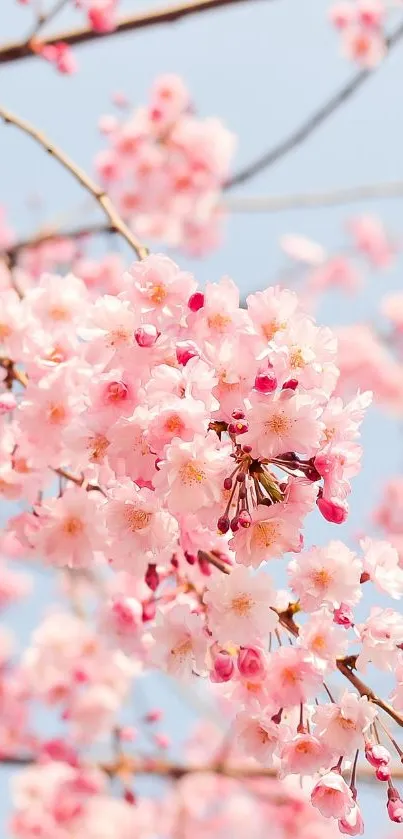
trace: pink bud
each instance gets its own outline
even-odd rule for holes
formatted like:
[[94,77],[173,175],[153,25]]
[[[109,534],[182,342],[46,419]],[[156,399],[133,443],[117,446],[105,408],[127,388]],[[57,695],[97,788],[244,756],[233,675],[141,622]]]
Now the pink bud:
[[247,679],[249,681],[262,681],[266,674],[266,669],[264,657],[261,650],[257,647],[249,646],[251,647],[242,647],[238,653],[237,662],[238,669],[243,678]]
[[171,741],[168,735],[167,735],[163,733],[158,733],[154,735],[154,739],[156,743],[157,746],[161,749],[166,749],[170,747]]
[[124,793],[124,799],[128,804],[133,805],[136,803],[136,797],[134,793],[130,790],[126,789]]
[[328,521],[332,523],[339,524],[343,523],[347,519],[348,513],[347,505],[337,501],[337,503],[319,496],[316,503],[323,517]]
[[298,380],[294,378],[291,378],[284,383],[282,387],[283,390],[290,390],[295,391],[298,386]]
[[0,415],[3,415],[12,411],[17,406],[17,401],[15,396],[10,390],[0,394]]
[[240,420],[236,422],[228,424],[228,432],[234,436],[239,435],[246,433],[250,429],[246,420]]
[[388,791],[388,799],[387,809],[389,817],[393,822],[399,823],[403,823],[403,803],[397,791],[394,787],[390,787]]
[[244,411],[240,410],[234,410],[231,415],[233,419],[238,420],[244,419],[245,418],[245,414]]
[[176,354],[178,363],[185,366],[191,358],[199,356],[199,351],[196,345],[191,341],[185,341],[177,343],[176,348]]
[[148,723],[154,723],[159,722],[162,718],[163,717],[163,713],[162,709],[157,708],[155,709],[150,709],[145,716],[145,721]]
[[120,381],[115,381],[109,383],[106,388],[105,395],[106,401],[112,403],[120,402],[125,400],[128,396],[129,391],[127,387],[124,382]]
[[210,673],[210,678],[212,682],[220,683],[229,681],[232,677],[235,669],[233,658],[225,650],[221,650],[216,656],[214,660],[213,669]]
[[204,306],[204,294],[201,292],[196,292],[191,295],[188,301],[188,307],[192,312],[196,312]]
[[158,588],[160,581],[156,566],[155,564],[149,564],[145,576],[145,582],[150,589],[154,592]]
[[151,324],[147,324],[140,327],[135,330],[134,337],[138,345],[143,348],[149,348],[154,345],[156,341],[160,334],[155,326]]
[[352,610],[347,604],[341,603],[339,607],[334,610],[333,615],[333,620],[337,625],[343,626],[347,628],[351,628],[354,624],[354,615]]
[[205,559],[201,557],[198,561],[199,567],[200,572],[205,576],[211,576],[212,572],[212,567],[210,563]]
[[156,614],[156,605],[155,601],[151,600],[143,603],[142,614],[142,620],[144,623],[154,619]]
[[315,457],[314,462],[315,467],[321,476],[324,477],[328,476],[332,471],[334,467],[335,460],[331,455],[320,454]]
[[228,517],[229,516],[222,516],[218,519],[217,524],[217,528],[219,532],[223,534],[227,533],[230,527],[230,521]]
[[366,759],[373,767],[377,768],[381,766],[385,766],[389,764],[391,759],[390,753],[385,747],[380,744],[367,744],[365,750],[365,755]]
[[391,772],[389,766],[379,766],[376,770],[375,774],[377,779],[378,780],[382,782],[386,782],[390,780],[391,776]]
[[238,531],[240,526],[239,522],[239,518],[238,516],[234,516],[231,521],[230,524],[230,525],[232,532],[236,532]]
[[243,448],[243,452],[247,454],[250,454],[252,450],[252,446],[248,445],[244,445]]
[[270,371],[258,373],[255,379],[254,387],[258,392],[263,393],[272,393],[276,389],[277,385],[277,379],[274,373]]

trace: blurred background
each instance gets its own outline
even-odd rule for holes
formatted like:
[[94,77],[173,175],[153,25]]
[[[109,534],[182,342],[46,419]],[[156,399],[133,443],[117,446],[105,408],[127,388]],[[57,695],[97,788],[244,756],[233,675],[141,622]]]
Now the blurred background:
[[[218,116],[237,137],[235,171],[282,139],[358,70],[340,56],[338,36],[328,21],[329,0],[262,0],[223,8],[164,26],[108,37],[75,48],[80,72],[71,76],[61,76],[46,62],[34,59],[0,67],[0,102],[37,125],[88,171],[92,171],[94,154],[104,145],[98,130],[99,116],[112,112],[111,97],[117,91],[125,93],[134,107],[144,102],[156,76],[168,72],[180,74],[189,88],[196,111],[203,116]],[[282,160],[232,192],[232,196],[281,195],[402,179],[403,112],[401,106],[401,80],[403,76],[403,44],[398,45],[360,90],[303,143]],[[331,253],[346,247],[346,220],[367,211],[376,214],[399,241],[403,241],[402,199],[396,198],[346,206],[273,212],[229,212],[221,247],[199,261],[174,253],[172,257],[194,272],[201,284],[230,274],[245,294],[275,282],[288,264],[278,242],[283,234],[302,234],[323,245]],[[43,222],[67,216],[70,223],[81,221],[89,199],[70,177],[27,138],[12,128],[0,125],[0,204],[6,207],[9,221],[22,237],[35,231]],[[363,427],[364,462],[362,472],[354,481],[349,521],[337,530],[315,516],[305,542],[321,544],[338,537],[355,546],[358,533],[371,531],[371,511],[380,498],[383,479],[401,470],[403,455],[398,422],[373,407]],[[351,300],[340,293],[327,294],[318,314],[320,321],[332,325],[378,321],[378,301],[387,289],[402,289],[401,260],[397,259],[388,274],[367,272],[365,292]],[[165,707],[164,729],[172,736],[171,755],[180,755],[181,743],[200,709],[198,701],[180,694],[173,684],[155,679],[144,685],[142,701],[136,696],[133,713],[141,715],[151,703]],[[51,596],[53,581],[40,573],[35,598],[13,622],[22,646],[27,640]],[[20,39],[30,26],[29,11],[12,0],[0,0],[0,41]],[[361,795],[368,839],[388,831],[397,836],[377,802],[378,790],[369,786]],[[6,834],[9,770],[1,766],[0,834]],[[73,12],[63,11],[53,28],[58,30],[81,21]],[[120,12],[151,8],[152,3],[121,0]],[[53,724],[44,715],[39,723],[45,727]],[[113,245],[130,258],[119,241]]]

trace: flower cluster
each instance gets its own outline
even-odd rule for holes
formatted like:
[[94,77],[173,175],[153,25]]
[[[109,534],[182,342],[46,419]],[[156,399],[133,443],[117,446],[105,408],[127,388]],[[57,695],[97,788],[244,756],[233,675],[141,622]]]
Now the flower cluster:
[[338,2],[330,8],[330,18],[333,25],[340,31],[342,38],[342,52],[348,58],[356,62],[365,68],[372,68],[379,64],[386,54],[387,46],[384,31],[384,27],[386,16],[386,8],[384,0],[347,0],[347,2]]
[[108,147],[97,155],[95,163],[97,172],[109,191],[122,216],[133,225],[138,235],[152,238],[171,246],[184,248],[193,254],[201,254],[216,246],[219,239],[223,211],[220,200],[222,187],[228,176],[234,147],[234,138],[219,119],[202,119],[194,114],[189,93],[180,77],[173,75],[165,75],[158,78],[152,88],[148,104],[122,120],[111,115],[101,118],[100,128],[108,141]]

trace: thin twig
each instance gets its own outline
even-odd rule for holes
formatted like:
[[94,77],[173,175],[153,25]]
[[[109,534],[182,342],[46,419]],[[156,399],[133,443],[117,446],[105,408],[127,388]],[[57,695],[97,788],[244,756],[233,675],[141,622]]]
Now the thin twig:
[[[121,19],[115,29],[109,32],[96,32],[89,26],[61,31],[40,41],[40,47],[53,45],[61,42],[71,45],[77,45],[123,33],[157,25],[174,22],[182,18],[217,9],[228,5],[233,6],[241,3],[256,2],[256,0],[193,0],[193,2],[181,2],[168,5],[149,11],[129,15]],[[0,48],[0,63],[7,63],[35,56],[39,45],[34,39],[29,42],[19,41],[6,44]]]
[[241,213],[269,213],[302,208],[306,209],[339,205],[363,201],[403,197],[403,181],[388,182],[338,188],[337,189],[310,193],[311,192],[282,195],[235,196],[227,199],[225,206],[230,212]]
[[38,35],[41,30],[57,16],[60,11],[67,5],[68,0],[59,0],[56,4],[46,12],[39,15],[37,20],[29,35],[26,40],[26,43],[30,49],[29,44],[30,40]]
[[148,256],[148,250],[134,235],[120,217],[110,199],[103,189],[95,182],[60,149],[54,144],[41,132],[35,126],[1,106],[0,111],[0,117],[7,124],[13,125],[33,139],[52,156],[91,194],[101,207],[110,222],[110,227],[121,235],[133,249],[140,260]]
[[[240,170],[231,178],[227,181],[226,189],[230,189],[249,180],[257,174],[273,165],[302,143],[342,105],[371,77],[375,71],[365,69],[358,72],[332,96],[312,114],[295,130],[286,138]],[[399,42],[403,36],[403,20],[386,41],[389,53]]]

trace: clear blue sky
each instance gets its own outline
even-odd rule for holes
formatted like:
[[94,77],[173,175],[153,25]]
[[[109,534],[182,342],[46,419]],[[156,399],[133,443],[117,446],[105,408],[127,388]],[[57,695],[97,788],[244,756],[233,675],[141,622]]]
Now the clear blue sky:
[[[162,72],[177,72],[185,78],[200,114],[219,116],[238,136],[237,164],[245,163],[283,137],[355,71],[338,55],[338,38],[325,19],[330,0],[260,0],[147,31],[131,33],[75,49],[81,67],[76,77],[60,77],[49,65],[36,59],[0,68],[0,98],[3,104],[36,123],[88,170],[99,143],[97,124],[100,114],[108,112],[111,93],[122,89],[134,104],[143,101],[155,76]],[[283,193],[313,190],[402,178],[403,111],[400,106],[403,71],[403,44],[395,50],[369,82],[298,150],[242,188],[245,194]],[[279,236],[286,232],[301,233],[320,241],[330,249],[342,244],[345,215],[369,209],[363,204],[350,209],[301,210],[268,215],[236,215],[229,221],[224,247],[197,264],[181,258],[181,263],[192,268],[202,283],[229,273],[246,293],[273,281],[283,262],[278,245]],[[27,195],[40,194],[43,200],[43,219],[80,205],[86,198],[70,177],[39,149],[12,128],[0,126],[0,204],[7,205],[13,225],[22,233],[29,233],[40,220],[26,206]],[[401,466],[397,425],[373,409],[364,429],[365,458],[363,471],[355,482],[348,525],[337,531],[314,517],[306,540],[322,543],[333,537],[352,540],[357,529],[365,529],[369,512],[379,494],[383,478]],[[369,277],[366,295],[352,304],[339,296],[326,303],[321,317],[330,324],[376,317],[377,301],[385,288],[401,286],[401,263],[391,274]],[[0,0],[0,40],[19,37],[28,29],[29,11],[12,0]],[[41,598],[17,618],[20,637],[25,638],[45,605],[49,590],[47,579],[40,577]],[[381,830],[386,834],[391,825],[375,805],[375,792],[363,794],[369,839]],[[401,200],[379,201],[372,208],[402,238]],[[180,705],[171,690],[165,697],[173,733]],[[127,11],[155,4],[128,0],[120,5]],[[72,12],[62,14],[57,26],[72,23]],[[5,819],[7,808],[3,794],[0,813]]]

